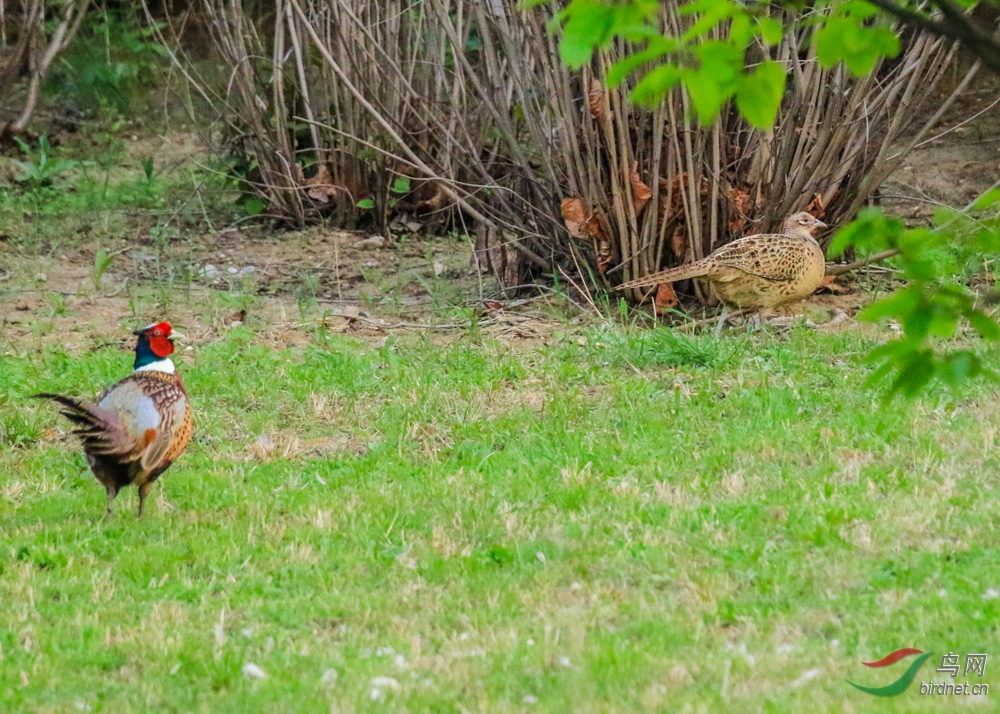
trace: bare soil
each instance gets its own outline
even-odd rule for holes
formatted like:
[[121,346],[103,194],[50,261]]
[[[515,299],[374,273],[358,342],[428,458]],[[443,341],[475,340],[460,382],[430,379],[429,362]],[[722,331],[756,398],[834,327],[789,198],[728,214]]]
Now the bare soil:
[[[503,338],[529,342],[543,340],[548,329],[557,323],[536,310],[520,317],[488,276],[480,276],[472,264],[471,244],[454,237],[408,237],[402,240],[365,233],[314,228],[296,232],[278,232],[245,224],[212,232],[192,231],[165,246],[158,246],[141,220],[132,238],[110,245],[85,235],[80,242],[68,241],[44,255],[14,250],[0,237],[0,321],[2,338],[18,350],[57,340],[73,351],[112,341],[124,340],[126,326],[167,315],[183,329],[192,343],[212,339],[233,325],[249,320],[264,330],[259,336],[278,348],[308,341],[306,327],[324,326],[374,340],[382,340],[389,331],[411,329],[442,322],[442,306],[454,310],[463,305],[484,315],[486,327]],[[906,162],[882,187],[880,204],[912,225],[926,222],[938,206],[963,206],[1000,178],[1000,79],[982,71],[970,90],[947,113],[939,128],[910,154]],[[781,314],[802,313],[816,324],[827,323],[842,310],[851,316],[872,297],[871,279],[863,288],[841,277],[831,290],[822,290],[805,305],[790,305]],[[200,160],[201,151],[195,134],[180,132],[166,136],[126,136],[125,155],[135,162],[146,156],[157,156],[158,165],[174,167]],[[93,283],[94,256],[99,246],[118,254],[97,289]],[[444,319],[443,334],[455,325]]]

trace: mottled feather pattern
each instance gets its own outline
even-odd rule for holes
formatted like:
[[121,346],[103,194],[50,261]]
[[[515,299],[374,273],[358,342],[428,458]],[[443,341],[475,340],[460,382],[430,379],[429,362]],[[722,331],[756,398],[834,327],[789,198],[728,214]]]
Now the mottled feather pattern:
[[757,309],[773,307],[784,302],[805,298],[820,286],[825,270],[825,260],[822,250],[812,236],[812,230],[824,225],[809,214],[799,213],[786,219],[785,234],[759,234],[737,239],[719,248],[704,259],[622,284],[617,289],[641,288],[693,278],[703,278],[713,283],[721,299],[728,305],[743,309]]
[[[191,436],[191,410],[180,376],[154,371],[144,371],[134,373],[102,393],[99,402],[100,407],[123,415],[123,423],[134,440],[138,453],[133,452],[135,457],[141,457],[141,463],[144,471],[162,471],[183,451]],[[150,429],[155,429],[156,435],[149,442],[146,432]],[[149,481],[160,474],[150,474]]]
[[803,272],[811,258],[813,242],[806,239],[776,234],[762,234],[742,238],[727,244],[714,253],[712,263],[738,269],[744,272],[772,281],[792,281]]

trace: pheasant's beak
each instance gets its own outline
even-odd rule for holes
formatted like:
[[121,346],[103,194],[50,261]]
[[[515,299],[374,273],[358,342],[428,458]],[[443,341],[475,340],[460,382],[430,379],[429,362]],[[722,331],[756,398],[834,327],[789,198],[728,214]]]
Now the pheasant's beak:
[[829,226],[823,222],[817,219],[815,222],[815,228],[826,228]]
[[169,340],[173,341],[177,340],[184,341],[188,340],[186,334],[174,330],[168,338]]

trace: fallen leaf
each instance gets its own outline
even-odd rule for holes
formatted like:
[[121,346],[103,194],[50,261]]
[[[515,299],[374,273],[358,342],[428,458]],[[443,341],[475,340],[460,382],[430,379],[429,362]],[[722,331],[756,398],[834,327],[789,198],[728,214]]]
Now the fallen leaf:
[[687,247],[688,237],[686,226],[682,225],[677,225],[674,230],[671,237],[671,248],[675,256],[682,259],[685,257]]
[[435,276],[436,277],[440,276],[445,269],[446,266],[443,263],[435,261],[433,264],[433,268]]
[[237,323],[241,323],[245,321],[247,313],[246,309],[241,309],[230,314],[223,318],[224,325],[233,325]]
[[338,186],[334,184],[328,167],[324,164],[319,168],[314,176],[306,181],[307,191],[307,195],[320,203],[325,204],[340,191],[346,191],[343,187]]
[[592,78],[588,95],[588,99],[591,116],[596,120],[601,121],[604,116],[604,101],[606,93],[600,81]]
[[739,235],[745,227],[747,222],[747,214],[750,202],[749,195],[747,191],[734,188],[730,188],[727,192],[727,196],[729,200],[729,220],[728,222],[729,232],[731,236]]
[[604,273],[616,260],[617,252],[610,236],[610,228],[604,215],[600,211],[596,211],[588,218],[586,229],[588,234],[595,241],[595,250],[599,272]]
[[838,276],[834,275],[827,275],[823,277],[820,287],[817,290],[825,289],[830,292],[836,294],[845,294],[850,291],[847,287],[835,282]]
[[826,206],[822,195],[816,192],[805,210],[817,218],[823,218],[825,214]]
[[571,236],[578,238],[585,238],[590,237],[587,227],[588,221],[591,215],[590,208],[582,198],[574,197],[561,200],[561,211],[567,229]]
[[603,273],[614,263],[616,256],[615,248],[610,237],[610,229],[604,216],[599,210],[592,211],[588,203],[581,198],[575,197],[561,200],[561,209],[566,227],[571,236],[582,239],[593,238],[599,272]]
[[640,179],[638,172],[638,162],[634,162],[630,178],[634,206],[637,217],[652,197],[651,189]]
[[679,302],[673,288],[672,283],[661,283],[658,287],[654,302],[655,306],[659,308],[671,308],[676,306]]

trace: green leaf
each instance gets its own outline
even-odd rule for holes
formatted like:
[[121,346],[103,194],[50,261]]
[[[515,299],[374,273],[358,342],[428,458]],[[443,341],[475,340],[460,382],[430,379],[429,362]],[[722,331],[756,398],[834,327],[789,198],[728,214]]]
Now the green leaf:
[[879,8],[872,4],[863,0],[849,0],[838,7],[840,11],[862,20],[874,17],[879,13]]
[[768,17],[761,17],[757,19],[758,30],[766,45],[771,46],[779,44],[783,35],[783,27],[780,21],[774,18]]
[[957,386],[978,372],[979,359],[970,352],[964,350],[948,356],[944,361],[939,370],[939,373],[945,381],[949,383],[953,386]]
[[717,117],[722,106],[728,97],[724,90],[715,82],[710,74],[702,71],[684,73],[684,83],[699,120],[704,125],[709,125]]
[[898,36],[888,27],[879,26],[870,28],[861,28],[861,38],[856,42],[849,43],[847,49],[846,64],[853,74],[860,77],[871,73],[882,57],[894,58],[898,55],[901,47]]
[[606,43],[610,39],[612,26],[615,19],[615,13],[602,3],[591,0],[575,0],[556,19],[566,19],[559,45],[560,57],[563,63],[571,68],[576,69],[589,62],[594,49]]
[[767,61],[758,66],[754,73],[740,77],[736,87],[736,100],[738,109],[751,125],[763,129],[773,127],[784,92],[786,75],[783,67],[779,62]]
[[[841,61],[845,62],[852,73],[858,76],[869,74],[874,68],[882,57],[896,57],[900,50],[900,40],[891,27],[883,25],[866,26],[867,11],[831,16],[817,32],[815,38],[817,58],[823,66],[831,67]],[[855,9],[862,7],[870,7],[869,3],[850,4]]]
[[749,15],[744,13],[734,15],[730,26],[729,37],[731,42],[740,47],[746,47],[753,35],[752,21]]
[[911,312],[921,300],[922,296],[918,288],[911,287],[897,291],[889,296],[875,302],[864,309],[857,316],[860,321],[874,322],[890,317],[898,319]]
[[393,193],[400,194],[406,194],[410,192],[411,188],[411,183],[409,177],[397,177],[393,182],[391,189]]
[[966,313],[965,316],[969,321],[972,326],[984,340],[995,342],[1000,341],[1000,327],[995,320],[991,318],[981,311],[977,310],[973,310]]
[[873,207],[867,207],[858,214],[857,218],[837,233],[828,251],[829,257],[838,257],[848,246],[855,246],[877,251],[896,246],[900,237],[903,233],[903,223],[898,219],[884,216],[879,208]]
[[990,190],[978,197],[972,206],[972,210],[982,210],[990,207],[999,202],[1000,202],[1000,187],[997,187]]
[[891,388],[892,393],[901,392],[908,397],[912,397],[918,394],[930,381],[934,377],[935,369],[932,354],[929,350],[914,351],[908,361],[901,365],[898,375]]
[[646,74],[636,86],[631,95],[632,99],[638,104],[651,107],[662,101],[671,88],[679,82],[684,74],[684,70],[672,64],[666,64],[655,68]]
[[679,10],[681,14],[693,14],[700,13],[701,15],[681,37],[682,42],[687,43],[706,34],[724,20],[745,13],[743,9],[728,0],[696,0],[695,2],[681,4]]
[[262,214],[266,206],[266,202],[262,199],[258,197],[253,197],[243,200],[243,211],[246,216],[256,216]]
[[823,67],[832,67],[844,58],[844,49],[847,34],[856,26],[846,17],[830,17],[816,32],[814,41],[817,58]]
[[694,50],[700,62],[700,67],[696,70],[686,70],[683,74],[683,81],[700,122],[705,125],[710,124],[718,115],[723,105],[735,92],[737,79],[743,67],[743,50],[729,42],[718,40],[711,40],[703,43]]
[[374,209],[374,201],[370,198],[365,198],[358,201],[356,205],[358,208],[367,209]]
[[634,70],[646,63],[656,60],[677,48],[677,42],[671,38],[665,38],[661,36],[651,40],[647,49],[630,55],[612,65],[607,74],[607,81],[609,86],[614,87],[618,86],[623,79]]

